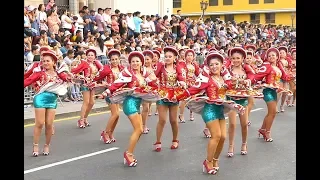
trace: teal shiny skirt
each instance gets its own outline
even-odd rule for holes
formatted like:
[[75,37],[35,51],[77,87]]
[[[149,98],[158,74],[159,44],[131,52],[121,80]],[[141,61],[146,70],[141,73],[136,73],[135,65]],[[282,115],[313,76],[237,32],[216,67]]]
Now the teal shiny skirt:
[[163,100],[159,100],[155,103],[158,105],[169,106],[174,106],[179,105],[179,102],[167,102]]
[[264,97],[263,98],[266,103],[270,102],[271,101],[277,101],[277,95],[276,90],[269,88],[265,88],[264,90],[263,88],[263,93]]
[[80,89],[81,92],[85,91],[89,91],[91,90],[87,87],[82,85],[81,84]]
[[246,107],[248,104],[248,98],[247,98],[236,100],[232,98],[227,96],[226,98],[227,100],[231,100],[238,104],[243,105],[241,106]]
[[52,109],[56,109],[57,107],[57,101],[58,95],[54,93],[48,92],[45,91],[37,95],[33,98],[33,102],[34,108],[39,108]]
[[222,105],[210,104],[206,103],[203,108],[202,112],[201,113],[202,118],[205,123],[207,123],[214,120],[223,120],[225,119],[224,112],[224,106]]
[[142,99],[140,98],[135,97],[131,96],[126,96],[126,97],[123,102],[123,110],[124,114],[128,116],[132,115],[136,113],[140,113],[140,108],[142,101]]

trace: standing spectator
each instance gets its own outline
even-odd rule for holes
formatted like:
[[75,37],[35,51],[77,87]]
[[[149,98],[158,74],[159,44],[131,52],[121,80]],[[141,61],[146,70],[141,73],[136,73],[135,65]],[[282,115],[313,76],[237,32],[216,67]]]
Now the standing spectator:
[[52,9],[53,10],[49,10],[48,15],[48,19],[47,17],[48,23],[49,32],[54,34],[58,34],[59,27],[61,23],[61,22],[57,14],[56,10]]
[[46,23],[47,23],[47,14],[43,11],[45,11],[45,7],[44,4],[40,4],[38,8],[37,15],[37,20],[40,27],[40,30],[43,30],[48,31],[48,27]]
[[[102,15],[104,14],[104,10],[102,8],[98,8],[98,12],[96,16],[95,17],[96,24],[97,26],[97,31],[101,34],[99,35],[103,35],[104,33],[104,29],[106,28],[104,22],[103,17]],[[92,30],[91,32],[93,32]]]
[[127,19],[128,27],[128,36],[133,35],[134,35],[135,27],[134,21],[133,17],[134,18],[132,13],[133,12],[129,11],[127,13],[126,21]]
[[46,10],[47,12],[52,9],[55,4],[55,0],[49,0],[48,5],[47,3]]
[[73,20],[72,22],[71,18],[68,17],[67,13],[68,13],[66,9],[62,9],[61,12],[62,13],[61,18],[61,27],[65,29],[65,30],[70,32],[72,28],[72,26]]
[[133,21],[134,21],[135,28],[134,32],[134,36],[137,37],[138,33],[142,32],[141,31],[141,27],[142,19],[140,17],[141,13],[138,11],[134,13]]

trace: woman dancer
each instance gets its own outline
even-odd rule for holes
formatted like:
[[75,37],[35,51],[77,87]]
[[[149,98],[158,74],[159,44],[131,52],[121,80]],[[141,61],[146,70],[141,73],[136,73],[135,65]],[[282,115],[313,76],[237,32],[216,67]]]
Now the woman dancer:
[[[193,108],[188,105],[191,110],[192,108],[194,112],[201,114],[202,118],[206,124],[212,136],[208,143],[207,150],[207,157],[203,164],[203,172],[210,174],[215,174],[218,172],[219,168],[218,160],[222,150],[226,136],[226,124],[224,114],[225,110],[226,112],[225,106],[236,110],[242,114],[244,112],[244,108],[232,101],[224,101],[226,90],[228,89],[232,89],[232,85],[231,78],[230,74],[223,75],[220,73],[228,70],[223,69],[223,64],[224,58],[221,54],[217,53],[210,53],[206,58],[207,65],[210,71],[203,71],[198,77],[195,86],[189,88],[182,93],[177,94],[177,100],[181,100],[191,96],[199,93],[204,90],[207,95],[198,99],[193,97],[190,101],[195,100],[195,103],[200,102],[202,106],[197,108]],[[227,76],[224,79],[223,76]]]
[[[230,50],[231,58],[231,66],[228,68],[233,80],[237,83],[235,86],[234,92],[241,92],[248,93],[242,90],[246,90],[245,82],[250,82],[249,78],[253,78],[254,72],[250,65],[244,64],[245,59],[247,58],[247,54],[245,50],[241,48],[237,47]],[[227,96],[227,100],[232,100],[246,108],[245,112],[241,115],[239,115],[241,128],[242,138],[241,155],[247,155],[247,146],[248,124],[248,110],[246,107],[248,106],[248,98],[237,98],[237,99]],[[229,147],[227,155],[229,157],[233,157],[234,153],[234,140],[236,123],[236,119],[237,112],[232,110],[228,113],[229,119],[229,126],[228,130],[229,136]]]
[[[157,67],[157,65],[159,61],[161,54],[158,50],[152,50],[152,51],[154,54],[154,56],[152,60],[152,66],[154,70],[155,71]],[[152,115],[151,110],[151,105],[150,103],[149,109],[149,113],[148,113],[150,117]],[[155,111],[155,115],[158,115],[158,110],[156,107]]]
[[164,50],[165,55],[164,64],[160,63],[157,64],[157,68],[155,74],[159,80],[159,86],[161,90],[160,94],[164,94],[169,97],[168,99],[164,99],[157,101],[157,106],[159,114],[159,119],[157,124],[156,141],[154,144],[155,151],[160,152],[161,150],[161,139],[164,127],[166,123],[168,113],[169,111],[169,120],[171,125],[173,138],[172,141],[171,149],[177,149],[179,145],[178,134],[179,130],[178,127],[177,117],[178,111],[178,106],[179,102],[173,101],[170,97],[174,94],[175,89],[180,86],[186,87],[185,78],[185,73],[183,68],[175,64],[176,59],[178,55],[177,50],[173,47],[165,47]]
[[[197,63],[195,63],[195,52],[191,49],[187,49],[189,50],[185,50],[184,55],[185,53],[185,60],[186,61],[182,62],[180,60],[179,65],[185,69],[186,73],[186,82],[188,87],[194,86],[196,77],[199,75],[199,67]],[[179,108],[180,110],[179,119],[180,123],[185,123],[184,114],[185,105],[185,101],[181,101],[180,104]],[[194,115],[192,111],[190,111],[190,121],[193,121],[194,119]]]
[[103,66],[100,61],[96,60],[96,51],[93,49],[89,49],[87,50],[86,51],[86,60],[81,60],[81,63],[75,68],[70,71],[74,74],[84,73],[83,74],[85,83],[80,86],[80,91],[82,91],[83,97],[83,103],[81,109],[80,118],[77,122],[78,127],[80,128],[84,128],[90,126],[89,122],[88,122],[87,118],[95,102],[95,94],[94,90],[90,90],[88,86],[88,82],[89,84],[98,72]]
[[[152,102],[144,101],[142,103],[142,109],[143,109],[141,114],[142,118],[143,128],[143,134],[148,134],[150,130],[147,126],[147,121],[148,115],[151,116],[151,108]],[[154,73],[154,70],[152,66],[152,62],[154,55],[154,53],[153,52],[149,50],[144,50],[143,53],[145,59],[144,66],[148,74],[149,73]]]
[[[120,73],[124,68],[124,67],[120,65],[120,58],[121,54],[119,50],[113,49],[111,49],[108,53],[107,55],[110,60],[110,65],[105,65],[98,73],[93,80],[94,81],[98,82],[103,80],[104,79],[106,80],[106,84],[107,86],[111,84],[116,80],[118,79]],[[102,140],[105,144],[109,144],[113,142],[117,142],[113,135],[114,131],[119,119],[119,104],[115,103],[111,103],[110,99],[106,96],[105,100],[109,107],[111,112],[111,116],[110,116],[106,126],[105,130],[101,132],[100,136],[100,140]]]
[[[111,84],[107,90],[102,94],[106,95],[106,94],[110,97],[111,94],[114,94],[115,91],[121,88],[129,88],[131,89],[135,87],[144,87],[156,80],[156,78],[153,73],[148,73],[143,66],[144,64],[144,57],[142,53],[134,51],[129,54],[128,59],[130,67],[126,68],[119,74],[119,78]],[[130,95],[125,95],[123,103],[123,110],[124,114],[128,117],[134,129],[129,141],[129,145],[127,150],[124,154],[124,163],[130,167],[134,167],[137,165],[137,161],[134,157],[133,154],[135,147],[143,131],[142,126],[142,121],[140,113],[140,106],[142,101],[142,97],[137,97]]]
[[280,78],[287,81],[291,79],[290,78],[283,69],[281,63],[278,62],[280,55],[278,49],[274,48],[270,48],[266,51],[265,58],[266,62],[264,62],[257,72],[252,80],[252,83],[257,83],[255,82],[260,81],[265,78],[266,83],[261,86],[264,87],[263,92],[264,98],[263,98],[267,105],[268,109],[267,115],[265,117],[261,127],[258,131],[258,136],[262,135],[266,142],[272,142],[273,140],[270,135],[270,131],[277,112],[277,92],[284,88],[280,88]]
[[290,90],[293,94],[293,98],[291,103],[291,96],[289,96],[287,102],[288,100],[288,107],[293,107],[295,103],[296,97],[296,49],[294,48],[292,48],[291,53],[292,60],[291,63],[290,73],[292,74],[292,78],[293,78],[290,82],[289,80]]
[[[287,57],[288,52],[288,48],[285,46],[280,46],[278,49],[280,53],[280,55],[279,62],[281,63],[284,70],[288,75],[289,72],[290,67],[291,69],[291,59]],[[284,112],[284,104],[286,100],[287,96],[287,93],[285,92],[283,92],[278,94],[278,102],[280,98],[281,95],[280,110],[280,112]],[[286,89],[290,88],[289,87],[289,82],[281,79],[280,82],[280,86]],[[287,101],[287,105],[289,105],[289,101]]]
[[60,72],[56,71],[57,57],[55,52],[49,50],[42,52],[42,71],[35,72],[30,76],[24,80],[24,87],[34,84],[36,92],[33,100],[35,111],[35,122],[33,144],[33,151],[32,155],[35,157],[39,155],[39,145],[38,145],[42,129],[45,123],[45,130],[46,140],[43,151],[43,155],[49,155],[49,147],[51,140],[53,127],[53,121],[55,117],[55,110],[57,106],[57,101],[58,95],[64,95],[67,91],[67,84],[63,82],[71,81],[71,76],[65,72],[62,68]]

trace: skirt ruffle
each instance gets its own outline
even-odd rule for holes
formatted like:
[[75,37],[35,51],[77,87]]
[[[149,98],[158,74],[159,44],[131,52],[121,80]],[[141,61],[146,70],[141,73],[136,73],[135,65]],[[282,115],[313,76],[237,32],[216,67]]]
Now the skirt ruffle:
[[209,104],[223,105],[224,107],[224,113],[228,113],[231,110],[233,110],[240,114],[243,114],[245,111],[245,107],[231,100],[218,99],[214,100],[208,100],[210,99],[206,96],[201,96],[203,97],[193,97],[186,102],[186,106],[193,112],[198,113],[196,114],[201,114],[203,108],[206,103]]

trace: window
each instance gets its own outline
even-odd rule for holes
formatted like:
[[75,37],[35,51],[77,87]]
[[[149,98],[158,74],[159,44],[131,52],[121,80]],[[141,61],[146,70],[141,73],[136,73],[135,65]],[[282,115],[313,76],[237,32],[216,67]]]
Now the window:
[[223,21],[227,22],[230,21],[230,22],[234,20],[234,15],[230,14],[229,15],[225,15],[225,20]]
[[267,23],[275,23],[275,13],[266,13],[265,16],[266,20],[265,18],[266,22]]
[[260,14],[250,14],[250,23],[255,24],[259,24],[260,22]]
[[223,0],[223,5],[233,5],[233,0]]
[[181,8],[181,0],[173,0],[173,8]]
[[259,0],[249,0],[249,4],[259,4]]
[[265,4],[270,3],[274,3],[274,0],[264,0],[264,2]]
[[209,6],[218,6],[218,0],[209,0]]
[[213,22],[214,21],[217,19],[220,19],[220,15],[211,15],[210,18]]

